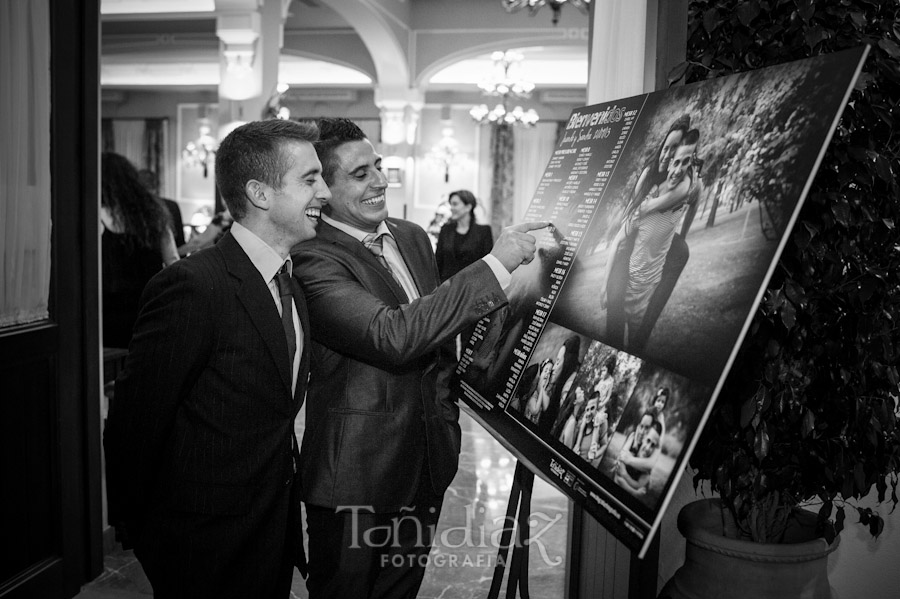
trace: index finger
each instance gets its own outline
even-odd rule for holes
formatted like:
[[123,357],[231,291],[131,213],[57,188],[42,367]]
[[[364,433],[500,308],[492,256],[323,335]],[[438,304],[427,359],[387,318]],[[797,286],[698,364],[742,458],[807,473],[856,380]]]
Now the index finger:
[[548,227],[553,223],[547,222],[525,222],[527,223],[522,223],[508,227],[508,230],[516,232],[525,232],[544,228]]

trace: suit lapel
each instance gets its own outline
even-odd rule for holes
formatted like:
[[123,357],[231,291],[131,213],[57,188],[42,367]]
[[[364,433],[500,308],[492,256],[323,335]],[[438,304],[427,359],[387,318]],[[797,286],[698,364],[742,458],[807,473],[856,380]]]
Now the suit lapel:
[[436,286],[429,275],[431,271],[429,261],[431,257],[430,253],[423,254],[410,236],[402,234],[396,224],[388,220],[386,222],[393,235],[399,251],[417,287],[420,296],[428,295]]
[[268,287],[249,258],[234,238],[229,233],[215,245],[222,252],[229,273],[239,280],[236,295],[245,308],[252,322],[267,346],[270,356],[277,366],[280,375],[290,396],[291,386],[291,367],[289,363],[287,343],[278,312]]
[[320,238],[343,247],[357,258],[359,263],[364,265],[368,271],[372,272],[389,287],[399,303],[409,303],[405,292],[393,277],[378,261],[375,257],[361,242],[349,235],[321,220],[317,233]]

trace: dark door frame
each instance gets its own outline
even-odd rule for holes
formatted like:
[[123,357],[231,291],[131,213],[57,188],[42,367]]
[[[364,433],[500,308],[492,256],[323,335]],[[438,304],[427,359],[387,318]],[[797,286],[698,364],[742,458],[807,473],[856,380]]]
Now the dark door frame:
[[[29,449],[22,455],[18,478],[12,481],[15,506],[27,506],[30,500],[41,506],[28,517],[39,517],[47,536],[41,536],[42,549],[30,558],[28,527],[9,549],[33,562],[7,580],[0,580],[0,598],[43,597],[50,599],[74,597],[84,583],[102,572],[102,500],[101,495],[100,428],[99,251],[99,0],[49,0],[51,69],[50,169],[51,173],[51,269],[48,320],[0,330],[0,361],[8,371],[20,373],[23,378],[11,387],[17,391],[4,398],[30,419],[9,424],[12,447]],[[31,488],[49,489],[49,497],[34,498],[27,495]],[[47,482],[35,486],[28,477],[44,478]],[[15,511],[3,515],[7,518],[23,517]],[[33,470],[27,460],[36,460]]]

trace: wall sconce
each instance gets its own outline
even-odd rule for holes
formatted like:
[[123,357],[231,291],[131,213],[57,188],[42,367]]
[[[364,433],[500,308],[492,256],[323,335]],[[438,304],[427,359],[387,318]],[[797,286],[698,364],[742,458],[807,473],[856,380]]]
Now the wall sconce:
[[387,180],[389,187],[397,188],[402,187],[403,181],[403,159],[399,156],[388,156],[383,159],[382,164]]

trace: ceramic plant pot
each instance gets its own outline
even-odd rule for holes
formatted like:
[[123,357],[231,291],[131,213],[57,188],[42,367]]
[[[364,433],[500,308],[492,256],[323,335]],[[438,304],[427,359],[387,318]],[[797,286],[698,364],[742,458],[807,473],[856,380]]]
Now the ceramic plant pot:
[[703,499],[688,504],[680,512],[677,521],[678,529],[686,540],[685,562],[659,593],[659,599],[808,599],[830,599],[832,595],[827,575],[827,557],[839,545],[840,537],[829,545],[824,539],[815,537],[815,515],[801,510],[796,511],[791,537],[801,541],[771,544],[732,539],[723,536],[722,508],[718,499]]

